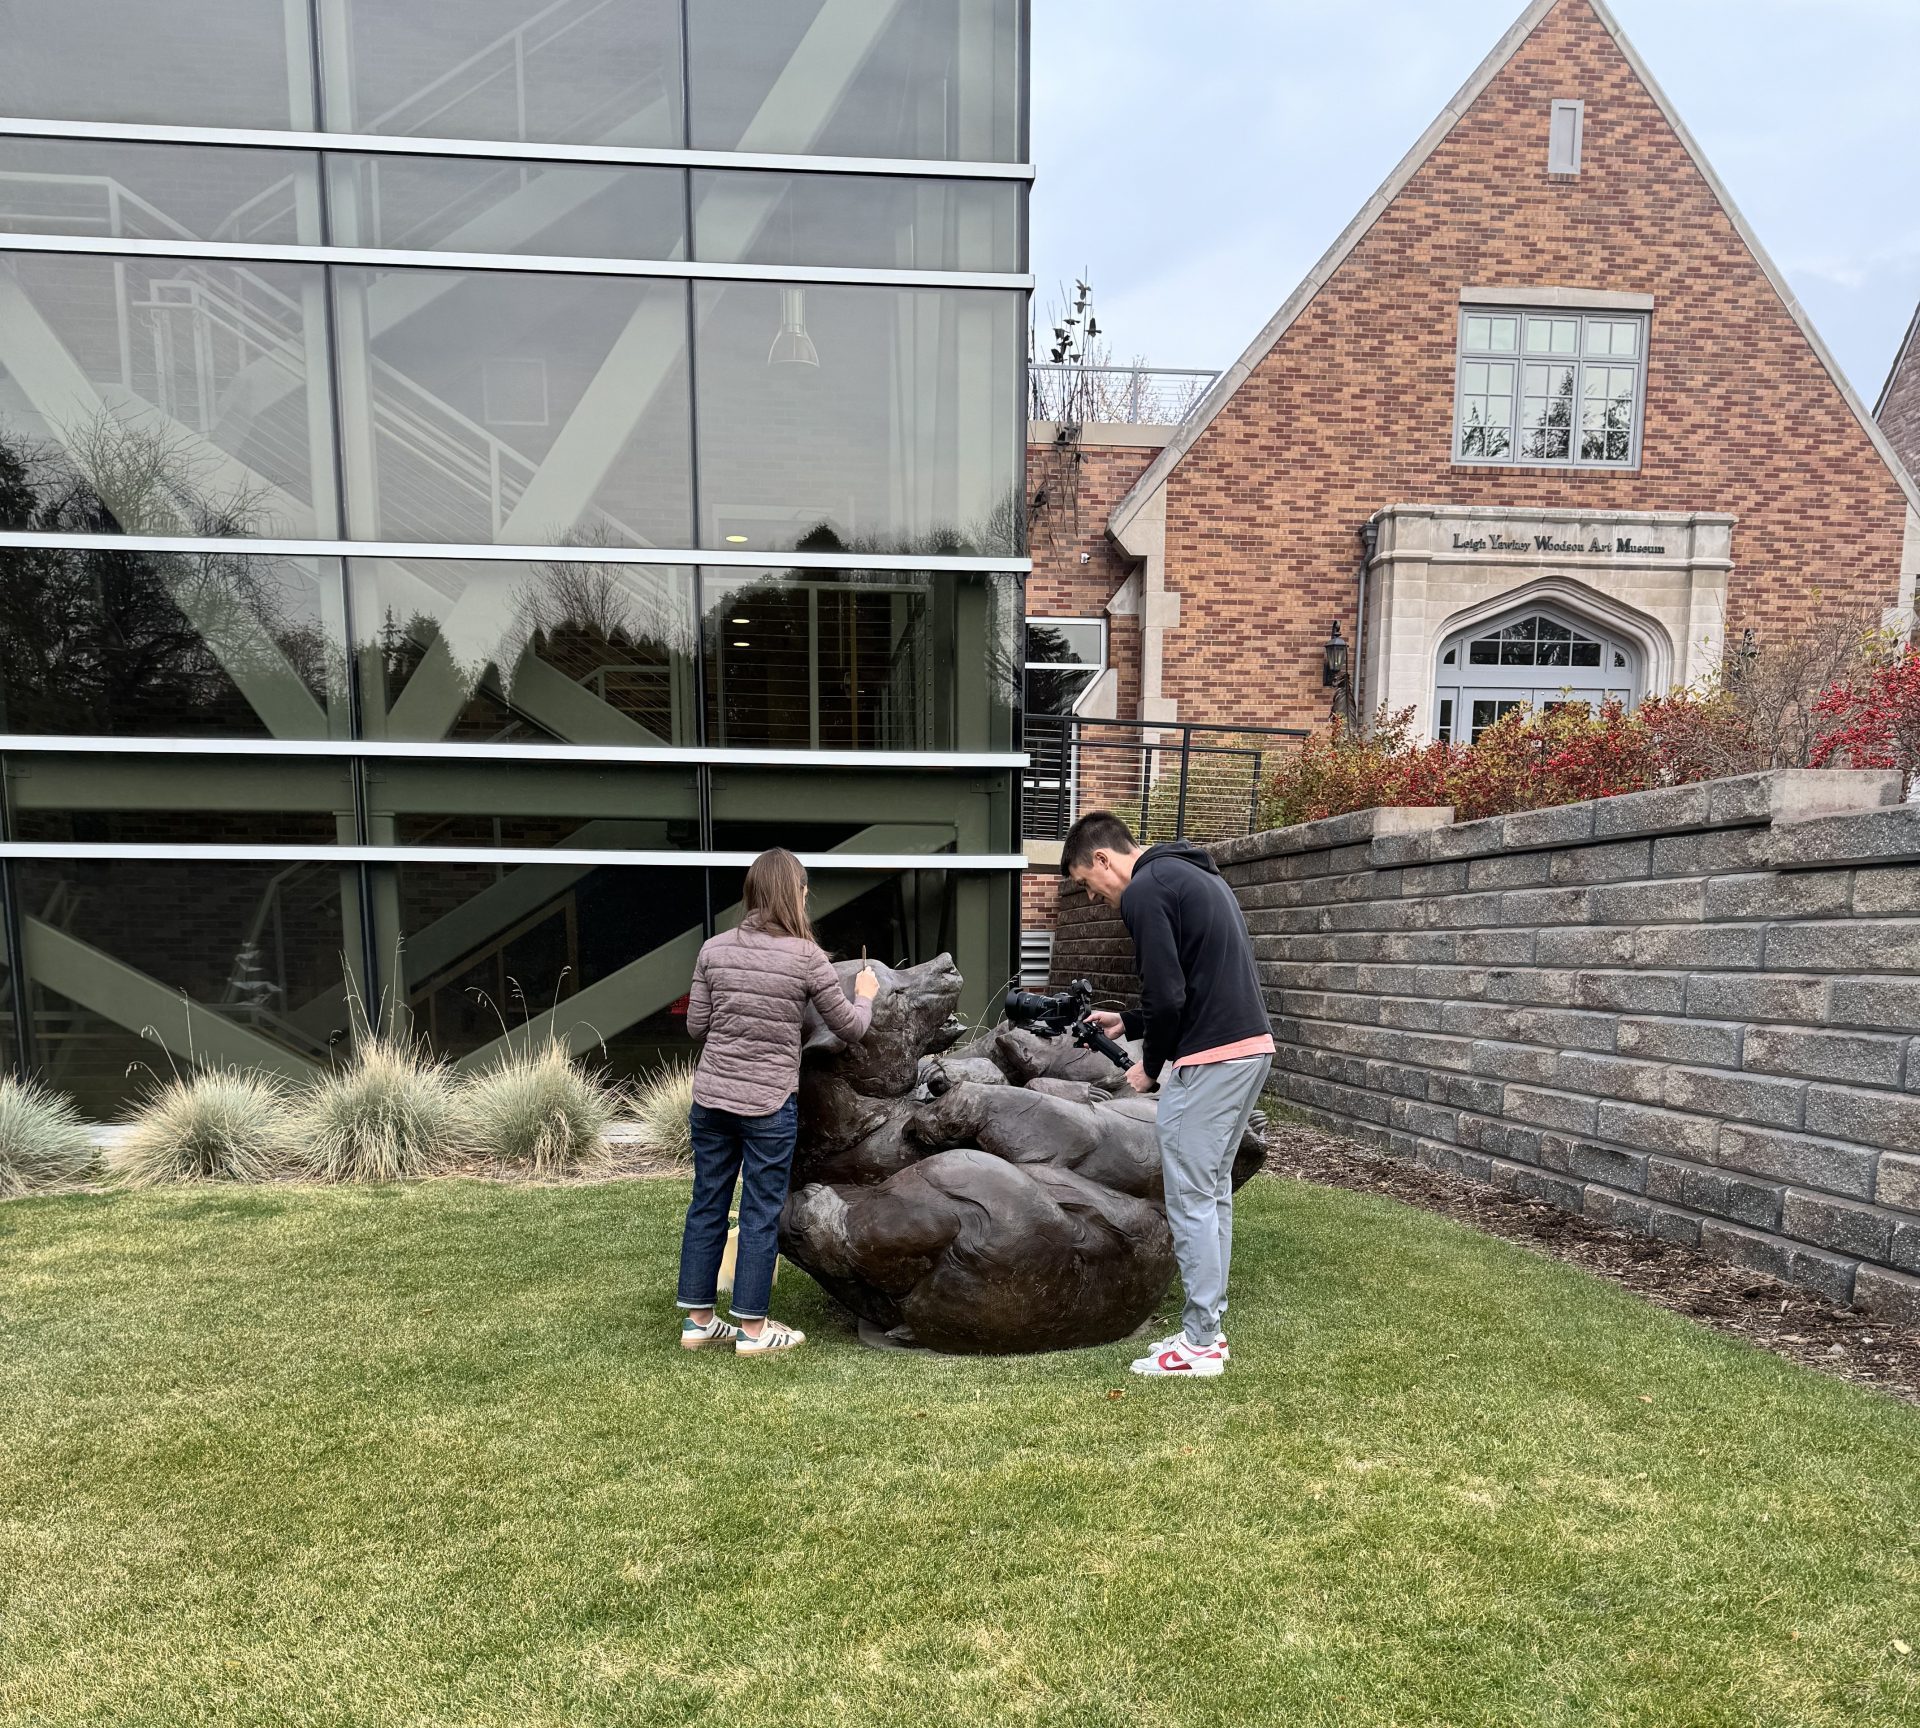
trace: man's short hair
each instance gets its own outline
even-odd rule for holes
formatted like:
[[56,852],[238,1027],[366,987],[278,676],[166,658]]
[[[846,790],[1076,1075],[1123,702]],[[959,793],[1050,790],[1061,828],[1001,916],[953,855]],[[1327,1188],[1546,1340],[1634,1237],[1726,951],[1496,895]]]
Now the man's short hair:
[[1082,816],[1073,824],[1063,843],[1061,859],[1061,875],[1070,877],[1073,870],[1091,864],[1095,852],[1101,849],[1130,855],[1139,849],[1128,826],[1121,818],[1109,811],[1095,811]]

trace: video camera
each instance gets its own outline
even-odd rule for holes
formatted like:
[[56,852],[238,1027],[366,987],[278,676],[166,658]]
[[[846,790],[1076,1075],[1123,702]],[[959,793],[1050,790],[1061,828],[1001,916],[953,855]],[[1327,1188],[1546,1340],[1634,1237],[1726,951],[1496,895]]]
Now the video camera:
[[1069,1034],[1075,1044],[1098,1052],[1123,1070],[1133,1067],[1133,1058],[1125,1048],[1102,1031],[1090,1018],[1094,990],[1089,980],[1073,981],[1066,989],[1051,995],[1017,990],[1007,993],[1004,1005],[1005,1016],[1012,1025],[1049,1039]]

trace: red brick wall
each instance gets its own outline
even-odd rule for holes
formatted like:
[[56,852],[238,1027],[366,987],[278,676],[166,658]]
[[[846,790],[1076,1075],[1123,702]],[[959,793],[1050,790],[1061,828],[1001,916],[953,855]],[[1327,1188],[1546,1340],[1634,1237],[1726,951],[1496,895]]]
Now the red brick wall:
[[[1397,502],[1635,510],[1708,510],[1737,514],[1727,629],[1787,630],[1834,602],[1879,608],[1894,602],[1906,507],[1902,493],[1680,142],[1584,0],[1562,0],[1428,160],[1169,477],[1167,583],[1183,595],[1180,627],[1168,637],[1164,690],[1185,720],[1308,725],[1322,722],[1321,644],[1336,616],[1351,640],[1358,527],[1378,508]],[[1565,285],[1654,294],[1643,468],[1636,474],[1453,467],[1450,461],[1458,291],[1465,285]],[[1586,100],[1583,171],[1576,179],[1547,176],[1549,103],[1567,96]]]
[[1916,329],[1908,338],[1898,369],[1880,405],[1878,419],[1891,444],[1911,473],[1920,476],[1920,315],[1916,315]]

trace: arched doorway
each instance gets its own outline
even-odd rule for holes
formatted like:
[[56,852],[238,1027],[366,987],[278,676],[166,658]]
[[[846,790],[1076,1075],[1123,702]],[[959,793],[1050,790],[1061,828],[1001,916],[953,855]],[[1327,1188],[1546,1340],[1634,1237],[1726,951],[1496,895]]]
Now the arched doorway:
[[1595,709],[1610,698],[1632,707],[1645,691],[1645,669],[1638,647],[1622,635],[1556,605],[1532,603],[1449,635],[1436,651],[1434,731],[1438,740],[1470,743],[1505,714],[1523,706],[1542,710],[1574,701]]

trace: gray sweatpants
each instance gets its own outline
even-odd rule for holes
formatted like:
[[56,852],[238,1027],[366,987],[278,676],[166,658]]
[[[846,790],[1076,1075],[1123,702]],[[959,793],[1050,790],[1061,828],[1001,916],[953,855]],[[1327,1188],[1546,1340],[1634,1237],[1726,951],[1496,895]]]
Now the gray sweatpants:
[[1265,1055],[1167,1070],[1162,1074],[1157,1134],[1162,1158],[1167,1215],[1185,1293],[1182,1328],[1188,1341],[1197,1346],[1211,1345],[1220,1332],[1225,1307],[1231,1251],[1233,1198],[1231,1176],[1236,1154],[1269,1073],[1272,1057]]

